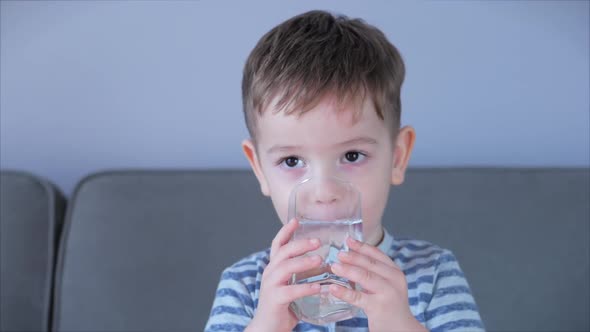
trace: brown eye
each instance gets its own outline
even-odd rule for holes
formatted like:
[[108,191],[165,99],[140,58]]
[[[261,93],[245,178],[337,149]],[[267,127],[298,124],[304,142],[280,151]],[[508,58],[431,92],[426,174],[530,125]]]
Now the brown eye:
[[354,151],[350,151],[352,152],[347,152],[345,155],[346,160],[349,162],[353,162],[357,161],[359,157],[359,153]]
[[299,162],[299,159],[295,157],[289,157],[284,160],[286,166],[292,168],[297,166]]
[[367,159],[367,155],[365,153],[357,151],[347,151],[343,156],[341,160],[342,163],[349,164],[358,164],[365,160],[366,157]]

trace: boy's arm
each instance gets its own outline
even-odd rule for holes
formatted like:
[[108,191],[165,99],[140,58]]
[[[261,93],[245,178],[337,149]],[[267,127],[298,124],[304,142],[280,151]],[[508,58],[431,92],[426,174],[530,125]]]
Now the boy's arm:
[[466,279],[459,265],[457,260],[451,251],[444,250],[442,254],[438,257],[435,272],[432,298],[424,314],[424,318],[427,328],[431,331],[445,331],[449,330],[458,331],[484,331],[484,327],[477,308]]
[[245,272],[234,272],[229,268],[224,270],[217,288],[214,301],[208,321],[205,328],[205,332],[226,331],[243,331],[252,319],[254,310],[254,304],[252,298],[245,282],[250,281],[255,285],[256,280],[248,275],[246,279],[242,278],[249,273]]

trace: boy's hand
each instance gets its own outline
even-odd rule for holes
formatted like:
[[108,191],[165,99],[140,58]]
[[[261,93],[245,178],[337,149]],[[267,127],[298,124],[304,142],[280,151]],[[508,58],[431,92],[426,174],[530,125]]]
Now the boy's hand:
[[293,233],[298,226],[298,221],[294,219],[282,227],[272,242],[269,263],[263,272],[258,305],[256,312],[246,331],[270,331],[274,332],[291,331],[296,325],[298,320],[293,312],[289,308],[290,303],[299,298],[319,293],[321,287],[317,284],[287,285],[293,273],[300,273],[320,266],[322,262],[321,257],[317,255],[306,257],[300,255],[319,248],[320,244],[318,239],[289,241]]
[[330,285],[330,293],[340,299],[363,309],[368,318],[369,330],[378,332],[383,331],[428,331],[414,317],[409,309],[407,285],[404,273],[395,264],[391,259],[377,248],[348,237],[347,242],[351,250],[347,252],[341,252],[338,257],[341,263],[332,264],[332,271],[338,275],[360,284],[364,291],[351,290],[341,286],[335,285]]

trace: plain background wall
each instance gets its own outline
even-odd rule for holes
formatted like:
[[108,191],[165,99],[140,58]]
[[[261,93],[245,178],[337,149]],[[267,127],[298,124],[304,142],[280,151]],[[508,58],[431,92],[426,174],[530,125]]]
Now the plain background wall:
[[311,9],[325,9],[363,19],[383,30],[406,58],[407,76],[403,91],[403,123],[414,125],[418,134],[412,166],[586,166],[590,165],[589,64],[589,1],[322,1],[58,1],[5,1],[1,1],[0,88],[0,167],[29,170],[53,180],[68,194],[83,175],[105,168],[238,168],[247,167],[239,142],[248,135],[242,117],[240,93],[241,73],[245,59],[260,37],[272,27],[292,16]]

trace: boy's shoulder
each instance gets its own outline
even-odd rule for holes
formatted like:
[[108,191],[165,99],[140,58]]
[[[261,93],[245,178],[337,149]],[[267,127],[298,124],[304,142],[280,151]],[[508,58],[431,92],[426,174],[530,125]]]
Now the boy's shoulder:
[[[391,237],[391,241],[387,243],[386,247],[379,246],[387,255],[399,265],[406,266],[422,262],[436,263],[442,258],[450,256],[454,258],[453,252],[428,241],[410,238],[395,238]],[[242,258],[225,269],[224,273],[234,275],[233,279],[256,278],[260,276],[268,264],[270,259],[270,248],[252,253]]]
[[394,260],[400,259],[405,262],[405,261],[422,257],[437,257],[446,253],[450,253],[450,251],[428,241],[407,237],[394,237],[388,230],[384,228],[384,237],[381,244],[379,245],[379,249],[387,254],[391,258]]
[[[456,261],[454,254],[449,250],[428,241],[404,237],[394,238],[386,231],[385,242],[378,247],[397,264],[401,268],[407,272],[413,272],[427,268],[436,268],[439,264],[451,261]],[[245,282],[252,282],[256,280],[260,280],[264,270],[269,263],[270,257],[270,248],[252,253],[242,258],[226,268],[223,272],[223,279],[241,280]]]
[[459,276],[462,276],[457,259],[452,251],[427,241],[408,238],[396,238],[392,243],[389,250],[388,255],[395,263],[399,267],[403,270],[409,280],[421,278],[428,276],[433,278],[442,273],[444,275],[448,273]]
[[269,262],[270,256],[270,248],[268,248],[263,250],[252,253],[242,258],[229,267],[237,267],[241,266],[257,264],[257,265],[261,265],[261,264],[266,266]]
[[416,254],[429,252],[432,253],[442,253],[448,251],[448,250],[438,245],[431,242],[425,240],[421,240],[412,238],[400,237],[392,241],[391,250],[395,252],[401,252],[415,255]]
[[270,248],[264,250],[253,253],[239,260],[225,269],[222,276],[223,278],[234,279],[259,279],[265,267],[268,265],[270,256]]
[[[388,256],[394,260],[408,261],[425,257],[437,258],[443,255],[454,255],[451,251],[431,242],[412,238],[402,237],[393,239],[387,243],[386,247],[379,246]],[[263,269],[268,265],[270,258],[270,248],[252,253],[240,259],[226,268],[226,271],[256,269]]]
[[403,270],[407,273],[418,272],[416,271],[431,268],[435,268],[440,264],[449,261],[455,261],[456,259],[453,253],[449,250],[428,241],[405,237],[392,239],[387,247],[387,255]]

